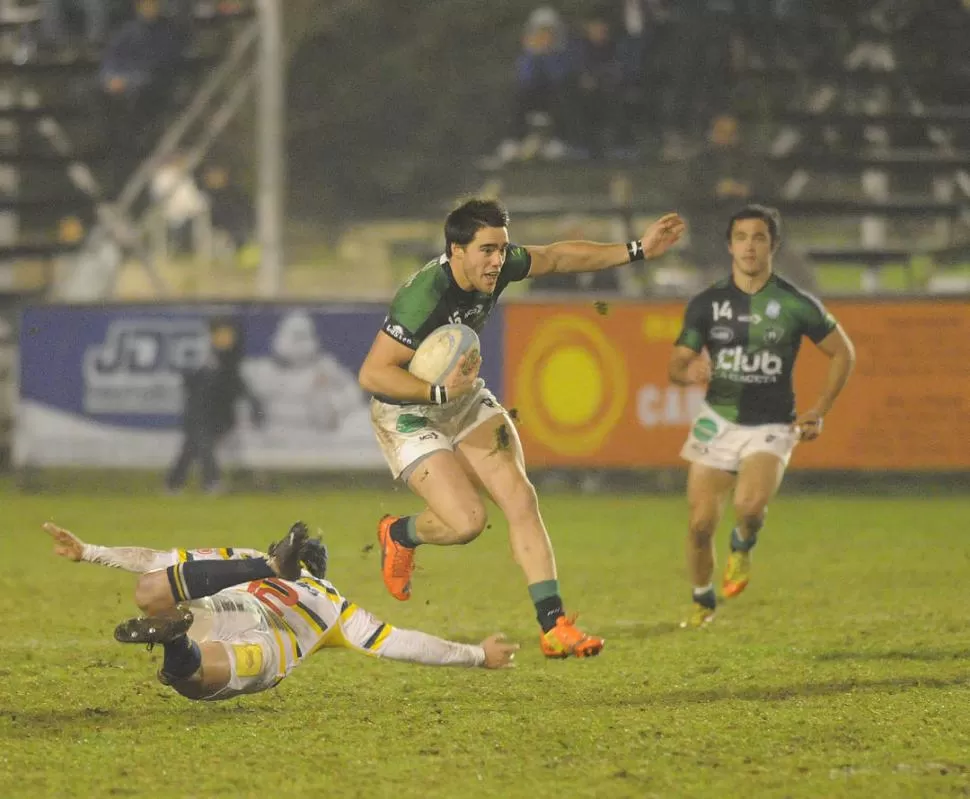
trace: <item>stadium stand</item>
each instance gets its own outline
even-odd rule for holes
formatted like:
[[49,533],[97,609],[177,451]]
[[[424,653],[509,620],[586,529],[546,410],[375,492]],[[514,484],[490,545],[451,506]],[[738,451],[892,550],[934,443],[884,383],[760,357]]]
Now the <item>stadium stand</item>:
[[[633,219],[674,207],[684,210],[696,231],[708,227],[744,199],[757,200],[779,207],[800,245],[798,257],[814,264],[863,268],[860,289],[871,292],[886,287],[879,275],[890,264],[905,268],[904,289],[968,290],[969,286],[943,272],[958,259],[970,234],[970,61],[959,37],[970,31],[970,15],[960,3],[845,3],[816,18],[768,20],[773,41],[799,41],[799,46],[773,53],[751,40],[743,18],[735,17],[725,33],[723,96],[696,118],[712,132],[671,149],[662,144],[665,108],[659,106],[659,129],[646,132],[636,156],[589,159],[583,152],[555,158],[538,157],[483,159],[483,182],[500,191],[518,220],[570,213],[587,218],[614,217],[634,233]],[[696,234],[682,254],[688,265],[704,267],[710,248],[698,247]],[[940,280],[917,278],[911,264],[928,257],[940,271]],[[664,35],[676,39],[677,17],[659,23]],[[669,66],[659,65],[653,77],[661,77]]]
[[[104,52],[42,41],[42,4],[26,0],[0,0],[0,465],[9,455],[12,403],[16,390],[16,328],[20,303],[56,295],[74,299],[99,299],[109,295],[124,259],[134,255],[148,271],[160,295],[167,289],[154,268],[147,235],[154,208],[165,197],[151,197],[151,175],[177,151],[184,152],[187,164],[197,165],[240,106],[252,82],[255,21],[250,6],[236,2],[200,2],[183,6],[190,11],[185,43],[171,82],[142,109],[143,117],[122,116],[124,134],[131,142],[113,140],[98,72],[105,62]],[[111,4],[114,27],[104,48],[112,48],[111,37],[124,22],[130,3]],[[186,20],[180,17],[169,24],[184,25]]]
[[145,251],[145,216],[150,213],[149,183],[154,169],[181,148],[197,163],[249,89],[255,23],[250,8],[239,3],[196,3],[173,80],[138,109],[135,104],[122,110],[120,138],[111,128],[111,98],[106,98],[98,71],[107,63],[103,53],[75,49],[53,50],[38,45],[41,5],[23,0],[1,0],[0,7],[0,226],[0,283],[19,293],[23,274],[44,276],[39,282],[28,282],[30,292],[48,292],[57,266],[75,276],[64,284],[78,296],[103,296],[120,261],[131,252],[141,252],[144,265],[151,270],[151,255]]

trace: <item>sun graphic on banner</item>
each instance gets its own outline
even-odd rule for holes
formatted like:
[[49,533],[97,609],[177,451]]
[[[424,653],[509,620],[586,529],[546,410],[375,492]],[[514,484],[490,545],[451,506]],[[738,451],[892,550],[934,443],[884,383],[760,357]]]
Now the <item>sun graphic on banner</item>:
[[584,455],[596,451],[621,418],[627,400],[628,376],[622,355],[594,322],[577,316],[559,316],[541,324],[528,344],[516,376],[517,404],[531,435],[560,455]]

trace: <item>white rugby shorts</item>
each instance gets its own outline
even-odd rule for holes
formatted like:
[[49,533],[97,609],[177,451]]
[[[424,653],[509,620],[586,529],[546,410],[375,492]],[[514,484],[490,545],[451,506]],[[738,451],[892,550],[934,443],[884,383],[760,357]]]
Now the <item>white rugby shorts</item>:
[[505,409],[483,383],[479,389],[444,405],[395,405],[371,399],[371,420],[379,446],[394,477],[406,480],[417,463],[436,451],[451,450],[476,428],[491,418],[500,415],[507,415]]
[[730,472],[737,472],[743,459],[753,454],[765,452],[777,456],[786,468],[799,438],[797,433],[787,424],[739,425],[726,420],[704,403],[701,411],[693,420],[690,432],[680,454],[685,460]]

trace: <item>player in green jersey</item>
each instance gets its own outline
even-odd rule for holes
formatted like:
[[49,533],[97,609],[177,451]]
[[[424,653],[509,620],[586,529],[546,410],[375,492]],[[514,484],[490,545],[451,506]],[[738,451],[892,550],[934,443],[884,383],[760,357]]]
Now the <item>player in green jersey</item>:
[[526,474],[522,448],[511,417],[477,377],[478,363],[461,360],[439,387],[411,375],[406,368],[420,342],[434,329],[446,323],[462,323],[480,331],[502,291],[512,282],[548,274],[596,271],[663,254],[682,237],[686,225],[677,214],[667,214],[649,226],[640,240],[615,244],[573,241],[526,247],[510,244],[507,211],[499,202],[475,199],[462,204],[445,221],[445,253],[412,276],[397,293],[359,373],[360,385],[373,395],[372,418],[377,438],[392,472],[426,502],[428,508],[414,517],[384,517],[379,526],[383,578],[390,593],[401,601],[410,598],[415,547],[423,544],[450,545],[470,543],[486,528],[486,509],[479,489],[488,493],[507,517],[513,555],[524,572],[542,631],[539,644],[548,658],[597,655],[604,643],[600,638],[583,633],[564,612],[552,548],[538,506],[536,493]]
[[[764,522],[767,504],[775,496],[796,442],[816,440],[822,430],[822,421],[848,380],[855,359],[851,340],[819,301],[774,273],[771,260],[780,242],[780,216],[775,209],[750,204],[732,216],[726,234],[732,261],[731,275],[694,296],[687,305],[683,329],[674,346],[669,368],[670,379],[678,385],[707,384],[706,403],[695,420],[681,455],[690,462],[687,490],[690,517],[687,545],[688,566],[693,584],[693,609],[684,626],[702,626],[712,619],[717,604],[712,579],[714,566],[713,537],[732,487],[736,520],[722,586],[724,597],[736,597],[749,582],[750,556]],[[791,376],[803,336],[808,338],[831,360],[824,388],[814,404],[797,416]]]

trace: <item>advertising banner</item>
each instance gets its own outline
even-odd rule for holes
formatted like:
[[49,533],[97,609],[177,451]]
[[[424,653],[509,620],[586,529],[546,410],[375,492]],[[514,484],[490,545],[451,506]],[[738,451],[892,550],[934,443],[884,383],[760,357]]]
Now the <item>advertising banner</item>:
[[[528,461],[532,467],[660,468],[685,466],[678,454],[705,394],[702,388],[671,385],[666,374],[672,345],[680,330],[685,303],[616,303],[608,305],[527,303],[506,306],[505,403],[516,410]],[[957,470],[970,468],[970,308],[965,301],[862,302],[832,302],[827,305],[857,347],[857,366],[851,380],[826,421],[819,441],[798,445],[792,460],[792,469]],[[828,360],[806,339],[797,362],[795,381],[797,408],[808,409],[823,388]]]
[[[14,456],[18,466],[166,467],[175,456],[181,439],[182,373],[206,356],[209,318],[232,318],[241,332],[246,350],[240,371],[249,391],[264,408],[264,423],[256,426],[241,402],[235,430],[225,439],[220,452],[223,462],[262,469],[385,469],[370,426],[368,398],[357,385],[357,372],[383,320],[386,308],[378,305],[347,306],[258,304],[230,306],[43,306],[25,310],[20,331],[20,392]],[[485,361],[482,374],[495,391],[501,391],[502,318],[497,312],[481,338]]]

